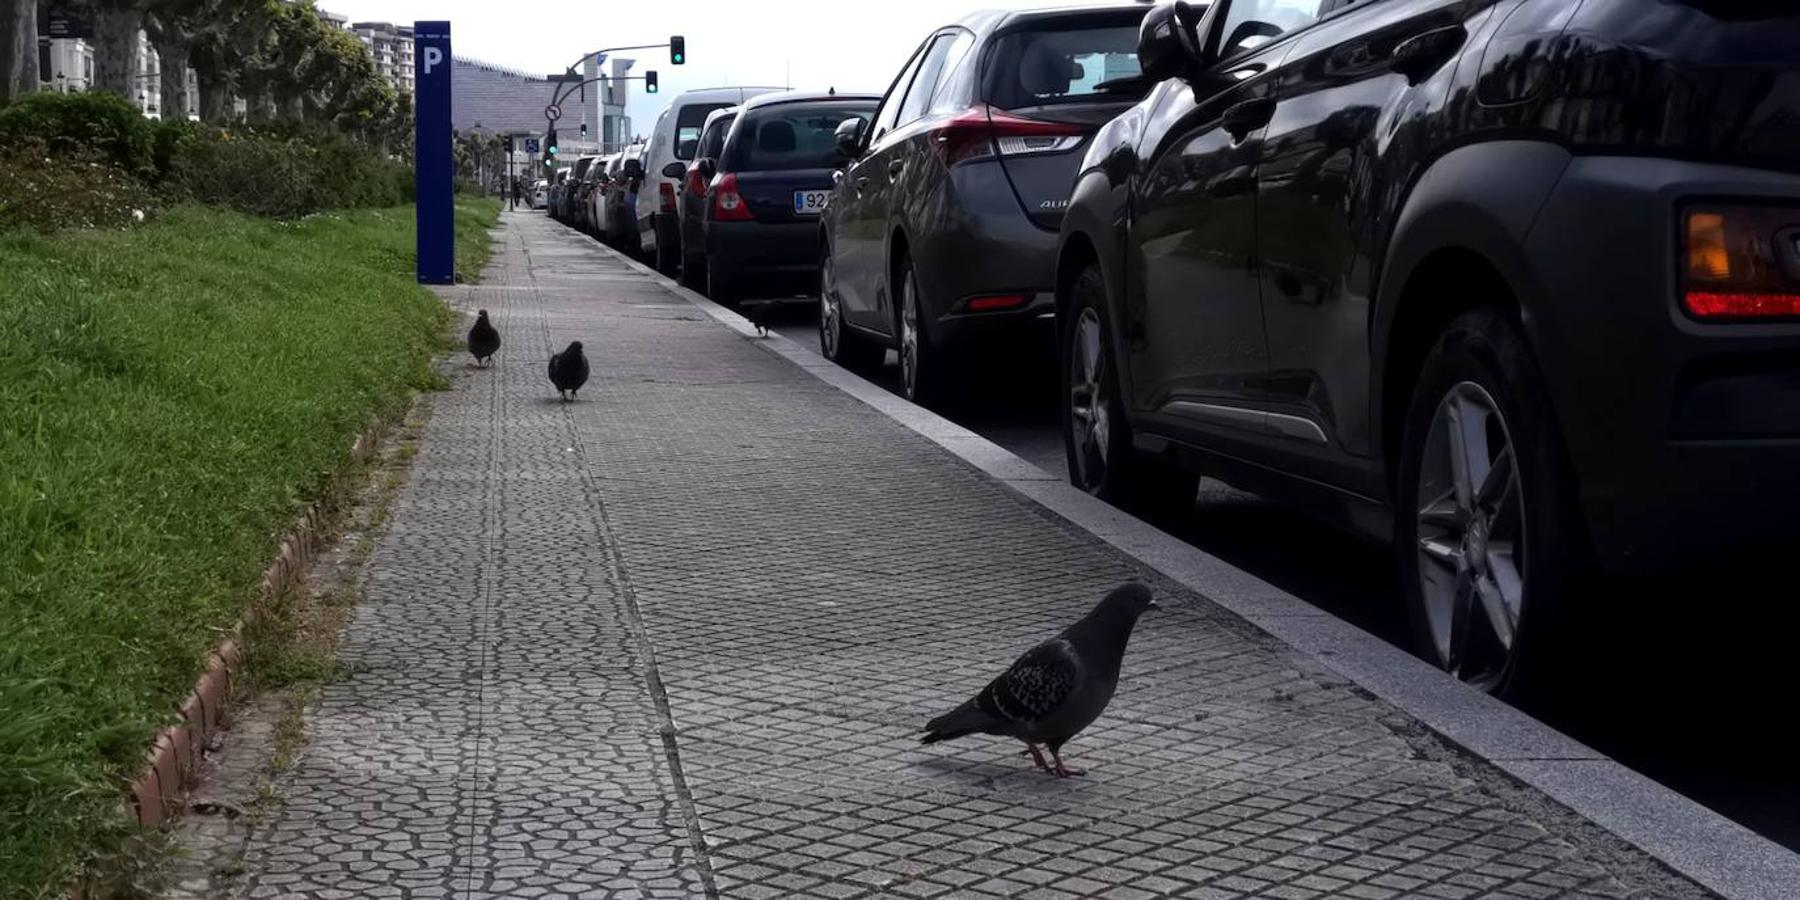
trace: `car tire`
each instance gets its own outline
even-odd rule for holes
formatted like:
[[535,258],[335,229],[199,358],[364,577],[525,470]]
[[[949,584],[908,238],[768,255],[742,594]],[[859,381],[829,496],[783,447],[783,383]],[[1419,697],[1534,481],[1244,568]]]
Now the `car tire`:
[[701,253],[688,253],[684,252],[679,277],[680,284],[692,290],[704,291],[708,283],[708,265],[705,255]]
[[1090,265],[1069,284],[1066,325],[1059,330],[1058,361],[1062,386],[1061,419],[1070,484],[1108,503],[1158,519],[1191,511],[1197,494],[1199,476],[1163,459],[1140,452],[1134,447],[1106,312],[1104,277],[1098,265]]
[[679,244],[679,232],[675,229],[666,227],[662,215],[654,219],[657,237],[655,255],[655,269],[665,276],[674,276],[680,267],[682,253]]
[[1514,314],[1496,309],[1478,309],[1457,317],[1440,334],[1423,362],[1407,412],[1397,473],[1394,541],[1418,654],[1474,686],[1504,697],[1520,697],[1548,679],[1563,655],[1557,625],[1594,575],[1577,504],[1577,482],[1542,377]]
[[935,342],[930,332],[929,318],[924,309],[913,265],[909,258],[902,261],[896,280],[900,301],[896,308],[897,326],[895,330],[901,366],[901,387],[903,396],[914,403],[928,407],[940,406],[948,400],[949,387],[954,381],[953,358]]
[[829,248],[822,252],[820,289],[819,330],[821,355],[844,368],[859,372],[869,372],[879,367],[885,355],[885,347],[857,332],[844,319],[839,295],[835,285],[835,270]]
[[706,295],[714,302],[729,308],[735,308],[740,290],[729,272],[720,272],[719,267],[708,265],[706,272]]

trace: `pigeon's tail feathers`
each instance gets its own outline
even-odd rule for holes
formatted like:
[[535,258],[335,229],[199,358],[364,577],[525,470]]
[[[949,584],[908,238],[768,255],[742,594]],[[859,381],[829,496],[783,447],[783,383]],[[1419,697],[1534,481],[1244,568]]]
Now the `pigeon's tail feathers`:
[[971,701],[945,714],[930,720],[921,739],[921,744],[930,744],[953,739],[974,733],[989,732],[997,723],[991,715]]

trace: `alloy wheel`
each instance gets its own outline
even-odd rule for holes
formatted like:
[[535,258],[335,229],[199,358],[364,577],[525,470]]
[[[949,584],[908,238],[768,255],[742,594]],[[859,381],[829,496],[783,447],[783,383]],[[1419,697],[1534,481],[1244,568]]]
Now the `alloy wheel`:
[[1510,431],[1494,397],[1478,384],[1467,380],[1451,387],[1437,407],[1426,434],[1418,480],[1418,531],[1419,576],[1432,645],[1441,666],[1478,687],[1498,683],[1514,651],[1523,605],[1526,537],[1521,483]]
[[1073,327],[1069,358],[1069,407],[1076,471],[1083,489],[1092,491],[1105,481],[1111,425],[1106,397],[1104,347],[1099,317],[1092,307],[1083,308]]
[[909,267],[904,277],[901,317],[901,340],[898,354],[902,372],[902,382],[905,395],[909,400],[917,400],[919,392],[919,360],[920,352],[918,303],[916,281]]
[[829,252],[824,254],[821,269],[820,302],[819,322],[821,350],[827,359],[838,360],[841,343],[841,312],[839,300],[834,295],[833,263]]

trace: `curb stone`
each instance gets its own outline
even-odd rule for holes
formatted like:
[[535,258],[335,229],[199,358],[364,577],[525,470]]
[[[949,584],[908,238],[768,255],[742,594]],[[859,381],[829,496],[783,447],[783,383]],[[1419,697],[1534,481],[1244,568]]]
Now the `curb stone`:
[[1254,576],[1106,504],[975,433],[839,367],[777,333],[760,338],[750,320],[673,281],[627,255],[594,240],[599,249],[732,330],[936,444],[1012,492],[1219,605],[1284,644],[1311,657],[1422,724],[1436,735],[1712,892],[1731,900],[1789,900],[1800,895],[1800,855],[1665,787],[1494,698],[1466,686],[1436,668]]

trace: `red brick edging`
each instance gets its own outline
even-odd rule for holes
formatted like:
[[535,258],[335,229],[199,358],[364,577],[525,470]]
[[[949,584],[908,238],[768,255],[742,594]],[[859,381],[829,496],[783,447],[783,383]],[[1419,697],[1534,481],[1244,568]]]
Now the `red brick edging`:
[[[129,791],[139,824],[152,827],[175,818],[186,790],[192,786],[197,764],[208,739],[218,727],[234,681],[242,667],[241,636],[254,611],[247,611],[209,657],[205,671],[179,707],[180,722],[160,731],[148,756],[144,773],[130,785]],[[318,501],[309,504],[290,531],[282,538],[276,557],[264,572],[260,590],[269,599],[298,587],[318,550],[325,523]],[[366,461],[375,453],[381,429],[379,425],[357,436],[351,447],[351,458],[358,463]]]

